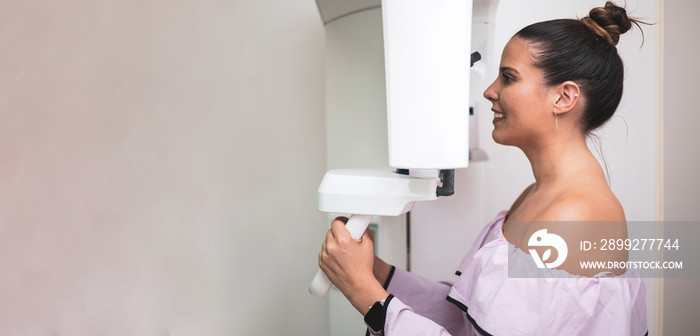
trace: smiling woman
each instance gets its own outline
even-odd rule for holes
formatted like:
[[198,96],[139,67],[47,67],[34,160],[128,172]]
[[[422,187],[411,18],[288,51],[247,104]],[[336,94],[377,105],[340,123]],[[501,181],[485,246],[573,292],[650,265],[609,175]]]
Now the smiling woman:
[[[515,260],[515,267],[530,267],[535,264],[528,251],[529,240],[537,233],[548,237],[547,229],[567,242],[628,238],[624,210],[606,182],[605,174],[586,144],[586,136],[609,120],[619,104],[622,93],[624,68],[616,47],[619,37],[640,21],[627,16],[626,10],[608,1],[604,7],[593,8],[584,19],[565,19],[540,22],[524,28],[509,41],[503,52],[498,77],[483,94],[491,102],[494,115],[492,136],[496,143],[518,147],[529,160],[536,182],[524,190],[508,211],[503,211],[484,229],[458,269],[461,277],[452,285],[435,283],[391,266],[372,255],[372,237],[368,232],[361,240],[350,239],[342,221],[334,221],[319,255],[319,264],[330,279],[364,316],[374,334],[469,335],[643,335],[647,332],[645,288],[642,279],[623,269],[582,270],[579,266],[585,257],[572,249],[567,255],[557,256],[543,278],[509,278],[509,261]],[[595,258],[620,262],[627,259],[625,252],[607,251],[596,254]],[[537,255],[554,256],[546,245]],[[585,222],[606,222],[594,229]],[[564,226],[556,224],[572,221],[576,223]]]

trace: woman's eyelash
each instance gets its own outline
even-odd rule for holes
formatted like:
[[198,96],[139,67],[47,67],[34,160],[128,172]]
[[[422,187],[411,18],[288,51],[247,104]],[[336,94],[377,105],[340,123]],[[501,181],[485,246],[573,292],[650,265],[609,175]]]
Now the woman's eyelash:
[[503,78],[506,83],[514,81],[514,78],[511,76],[507,74],[502,74]]

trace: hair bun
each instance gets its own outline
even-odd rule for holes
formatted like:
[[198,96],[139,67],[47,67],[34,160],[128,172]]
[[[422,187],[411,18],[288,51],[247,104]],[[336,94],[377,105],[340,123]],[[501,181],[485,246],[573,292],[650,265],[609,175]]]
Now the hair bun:
[[628,17],[625,9],[616,5],[612,1],[607,1],[604,7],[598,7],[591,9],[588,16],[581,19],[582,22],[591,29],[593,33],[604,39],[614,46],[618,45],[620,35],[625,33],[631,29],[633,23],[637,24],[636,20]]

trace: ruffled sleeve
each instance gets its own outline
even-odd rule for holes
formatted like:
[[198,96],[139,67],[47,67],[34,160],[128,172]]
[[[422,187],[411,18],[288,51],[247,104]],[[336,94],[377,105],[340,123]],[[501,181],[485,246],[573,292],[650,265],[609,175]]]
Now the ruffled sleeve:
[[387,287],[387,291],[395,296],[387,308],[387,313],[385,325],[386,335],[448,335],[459,336],[466,335],[467,322],[464,312],[446,300],[447,295],[451,288],[451,284],[431,281],[422,277],[396,268]]
[[508,278],[508,261],[518,264],[534,263],[530,256],[507,242],[500,229],[495,231],[500,235],[466,257],[460,268],[462,274],[450,291],[448,300],[464,311],[476,331],[483,335],[629,335],[642,336],[647,333],[644,281],[627,273],[617,277],[594,278],[575,276],[564,271],[553,269],[541,270],[552,273],[540,278]]

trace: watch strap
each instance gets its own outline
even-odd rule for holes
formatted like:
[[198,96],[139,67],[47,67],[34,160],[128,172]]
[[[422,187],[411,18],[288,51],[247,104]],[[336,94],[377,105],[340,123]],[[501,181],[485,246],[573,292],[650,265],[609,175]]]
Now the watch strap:
[[387,307],[394,296],[390,294],[386,299],[377,302],[372,306],[364,317],[364,321],[368,328],[368,335],[383,335],[383,332],[386,320],[386,315]]

